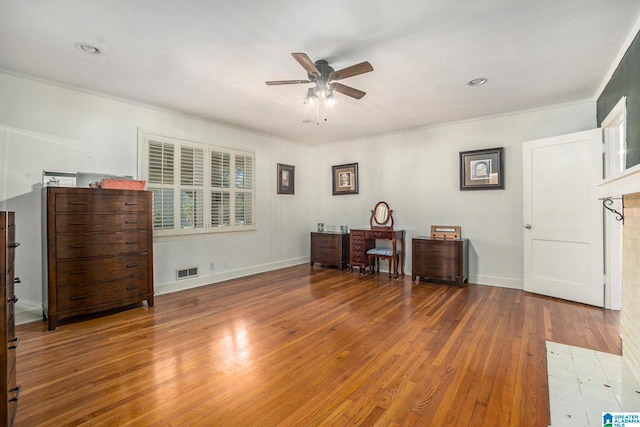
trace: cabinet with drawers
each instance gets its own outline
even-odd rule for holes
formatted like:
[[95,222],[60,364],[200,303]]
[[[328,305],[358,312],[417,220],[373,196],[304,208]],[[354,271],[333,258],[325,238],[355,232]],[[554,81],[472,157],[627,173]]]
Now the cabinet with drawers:
[[461,287],[468,281],[468,249],[469,243],[468,239],[452,239],[448,240],[434,239],[427,237],[416,237],[412,239],[412,280],[420,279],[441,282],[454,283]]
[[349,270],[351,273],[356,266],[360,269],[360,273],[364,273],[365,269],[369,266],[367,254],[367,251],[375,247],[375,240],[366,238],[366,234],[368,230],[351,229],[350,232],[350,251]]
[[324,265],[333,266],[337,266],[341,271],[348,265],[350,244],[349,239],[349,234],[341,233],[331,233],[311,232],[311,252],[310,261],[312,266],[316,262]]
[[11,426],[16,415],[20,388],[17,384],[16,359],[16,351],[19,341],[15,334],[15,304],[18,299],[15,294],[14,289],[15,284],[20,282],[19,278],[15,277],[15,249],[20,245],[15,240],[15,226],[14,222],[15,214],[11,212],[0,212],[0,320],[3,326],[0,330],[0,339],[4,343],[0,348],[0,376],[2,383],[0,387],[0,397],[2,404],[0,415],[0,426]]
[[43,307],[49,330],[56,329],[59,320],[76,316],[122,307],[146,300],[149,307],[154,305],[151,207],[151,191],[47,187],[45,191],[45,204],[46,241],[43,246],[46,252],[44,274]]

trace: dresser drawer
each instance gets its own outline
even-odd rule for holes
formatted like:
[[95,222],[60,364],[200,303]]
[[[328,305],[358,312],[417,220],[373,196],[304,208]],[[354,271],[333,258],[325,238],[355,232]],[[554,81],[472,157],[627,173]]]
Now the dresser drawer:
[[136,213],[116,214],[60,214],[56,215],[56,233],[76,233],[99,232],[114,232],[126,230],[147,230],[147,214],[143,212]]
[[340,256],[340,252],[338,252],[334,249],[322,248],[318,248],[313,250],[312,259],[317,262],[324,264],[337,264],[341,262]]
[[384,231],[372,230],[370,231],[365,231],[364,234],[364,238],[367,239],[379,239],[390,240],[393,238],[394,232],[392,231]]
[[352,230],[350,233],[351,240],[365,240],[365,232],[363,231],[356,230]]
[[56,250],[58,259],[67,259],[128,254],[146,252],[148,251],[148,234],[145,230],[128,232],[105,234],[100,233],[78,234],[63,234],[56,236]]
[[137,277],[94,284],[88,284],[58,288],[57,293],[57,308],[59,312],[89,308],[93,311],[95,307],[120,301],[144,296],[149,292],[148,277]]
[[354,254],[364,255],[367,249],[367,248],[364,242],[360,243],[358,243],[352,244],[351,249],[352,254],[356,255]]
[[444,280],[454,280],[457,273],[457,264],[449,260],[439,259],[426,260],[422,265],[420,265],[416,272],[418,275],[433,278]]
[[55,213],[94,212],[146,212],[146,195],[129,195],[115,194],[111,195],[107,194],[75,193],[65,193],[61,194],[55,194]]
[[148,274],[148,255],[144,254],[139,254],[135,255],[130,255],[114,257],[87,259],[61,261],[57,262],[56,275],[57,283],[59,287],[84,283],[90,283]]
[[434,242],[430,242],[429,244],[419,245],[415,248],[416,256],[422,257],[444,259],[455,259],[457,256],[457,247],[453,245],[445,244]]
[[352,253],[351,259],[351,263],[354,264],[363,264],[368,265],[368,260],[366,255],[364,254],[358,254]]
[[317,248],[321,248],[336,249],[341,247],[341,235],[330,235],[318,233],[312,233],[311,239],[312,243],[312,247]]

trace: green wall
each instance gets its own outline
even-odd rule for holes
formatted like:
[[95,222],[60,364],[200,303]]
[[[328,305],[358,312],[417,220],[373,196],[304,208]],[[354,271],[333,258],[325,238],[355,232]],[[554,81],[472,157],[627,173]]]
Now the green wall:
[[626,96],[627,120],[627,150],[626,167],[629,168],[640,163],[640,32],[635,38],[603,92],[597,101],[597,121],[599,126],[621,97]]

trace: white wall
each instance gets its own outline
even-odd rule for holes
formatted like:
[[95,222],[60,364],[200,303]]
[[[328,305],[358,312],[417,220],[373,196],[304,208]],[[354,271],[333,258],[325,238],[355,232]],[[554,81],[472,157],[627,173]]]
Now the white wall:
[[[407,253],[406,272],[410,274],[411,237],[427,234],[431,224],[462,226],[463,235],[471,240],[470,282],[522,288],[522,206],[521,145],[524,141],[583,130],[596,127],[595,102],[591,100],[530,111],[311,147],[162,110],[6,74],[0,75],[0,210],[16,210],[18,239],[22,242],[15,262],[21,281],[17,310],[28,311],[37,318],[41,299],[41,173],[45,169],[132,175],[136,177],[138,129],[168,136],[256,151],[257,167],[257,232],[154,241],[156,293],[162,293],[308,261],[310,232],[317,222],[354,227],[368,227],[370,211],[378,200],[386,200],[394,211],[397,227],[407,230]],[[505,146],[506,190],[459,191],[459,151]],[[331,196],[331,165],[359,163],[360,194]],[[296,196],[276,195],[276,163],[296,164]],[[202,277],[175,282],[175,267],[200,266]],[[211,261],[217,265],[214,273],[208,270]]]
[[[80,91],[0,73],[0,210],[16,210],[16,238],[22,243],[16,255],[16,271],[23,281],[16,293],[21,297],[16,309],[38,319],[41,315],[41,187],[43,169],[131,175],[137,176],[137,141],[139,128],[163,135],[224,146],[256,151],[257,231],[180,239],[154,241],[154,262],[156,293],[164,292],[300,263],[308,261],[308,223],[313,195],[309,167],[311,148],[276,138],[219,125],[203,120]],[[296,192],[294,196],[276,194],[276,163],[296,165]],[[175,268],[200,266],[200,278],[175,282]],[[216,270],[209,271],[209,262],[215,262]]]
[[[470,238],[470,282],[493,285],[522,288],[523,267],[522,212],[522,159],[521,144],[525,141],[593,128],[596,124],[594,101],[585,101],[537,110],[440,126],[325,145],[317,149],[313,166],[314,176],[319,177],[317,184],[317,202],[310,223],[348,224],[350,228],[369,227],[370,211],[378,201],[385,200],[393,210],[397,229],[405,229],[407,233],[407,258],[405,272],[411,269],[411,237],[428,234],[431,225],[461,225],[463,237]],[[505,147],[506,186],[504,190],[459,191],[459,151]],[[331,165],[353,163],[359,163],[360,190],[358,195],[331,196]]]

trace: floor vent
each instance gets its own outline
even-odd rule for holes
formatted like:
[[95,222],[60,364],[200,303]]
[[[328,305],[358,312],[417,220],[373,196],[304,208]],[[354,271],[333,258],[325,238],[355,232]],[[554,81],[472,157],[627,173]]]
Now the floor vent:
[[198,267],[189,267],[191,268],[177,269],[176,272],[176,280],[180,280],[192,277],[198,276]]

